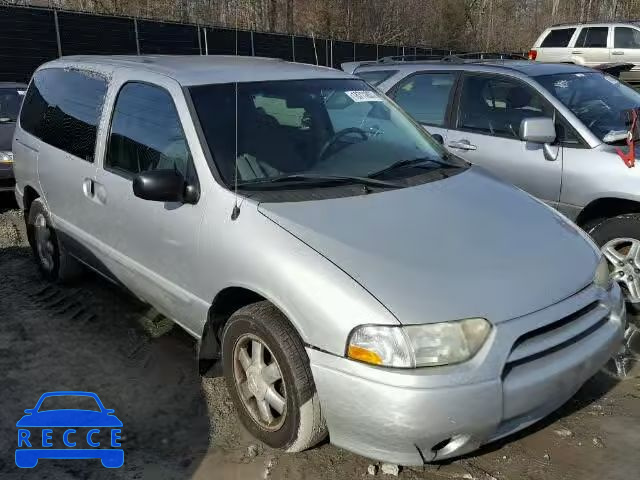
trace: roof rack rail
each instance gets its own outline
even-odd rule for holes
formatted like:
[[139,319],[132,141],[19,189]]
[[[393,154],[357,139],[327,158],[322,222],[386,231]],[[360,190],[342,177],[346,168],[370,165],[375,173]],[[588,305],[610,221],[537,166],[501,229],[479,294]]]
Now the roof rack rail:
[[428,54],[420,54],[402,55],[398,55],[383,57],[377,60],[377,63],[385,63],[408,62],[414,62],[434,60],[439,60],[445,57],[454,54],[451,51],[448,55]]
[[524,60],[528,59],[522,54],[509,52],[468,52],[470,53],[455,54],[446,56],[441,60],[448,62],[467,62],[475,60]]
[[640,19],[612,19],[608,20],[597,20],[585,21],[565,22],[557,23],[550,26],[549,28],[576,25],[606,24],[611,23],[640,23]]

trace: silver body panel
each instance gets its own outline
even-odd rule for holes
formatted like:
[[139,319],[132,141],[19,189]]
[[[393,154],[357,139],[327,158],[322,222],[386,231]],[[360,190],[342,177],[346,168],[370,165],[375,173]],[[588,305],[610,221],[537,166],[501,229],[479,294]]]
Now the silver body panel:
[[[333,443],[371,458],[412,465],[423,463],[415,445],[424,450],[428,462],[431,446],[453,435],[467,435],[439,454],[443,458],[463,454],[490,440],[527,426],[567,400],[619,345],[623,328],[624,308],[617,285],[607,292],[591,285],[599,254],[582,232],[551,209],[518,190],[475,168],[445,180],[405,189],[355,197],[287,203],[258,203],[251,198],[237,197],[213,178],[182,88],[186,84],[223,82],[231,79],[352,78],[340,72],[273,61],[222,61],[218,70],[213,57],[209,74],[202,59],[180,60],[151,57],[149,65],[137,59],[61,59],[40,68],[82,68],[108,77],[109,87],[98,131],[95,163],[87,163],[42,143],[18,126],[14,140],[18,203],[23,206],[26,187],[40,193],[49,208],[55,228],[87,249],[125,287],[182,326],[198,340],[202,335],[214,297],[227,287],[240,287],[253,291],[273,303],[288,317],[305,344]],[[135,80],[161,86],[171,94],[184,130],[200,184],[200,200],[194,205],[153,203],[133,196],[130,181],[103,168],[110,118],[117,92],[125,82]],[[430,369],[397,370],[372,367],[345,359],[346,342],[352,329],[363,324],[393,325],[453,320],[471,316],[486,316],[493,326],[491,336],[478,355],[464,364]],[[506,382],[502,377],[517,338],[574,313],[588,303],[599,310],[584,322],[598,322],[598,332],[567,348],[566,353],[521,369]],[[531,352],[547,349],[576,336],[579,331],[566,331],[565,336],[546,337],[529,345]],[[87,178],[94,182],[97,194],[89,199],[84,188]],[[231,220],[236,199],[242,207],[238,219]],[[502,429],[505,420],[527,418]]]
[[[482,166],[497,176],[519,187],[558,209],[574,221],[581,211],[592,202],[604,198],[640,201],[640,191],[638,187],[640,176],[639,168],[628,168],[622,161],[613,147],[605,144],[564,105],[537,82],[530,74],[590,71],[578,65],[542,64],[532,62],[506,61],[502,63],[431,64],[423,63],[392,66],[371,66],[361,67],[362,72],[377,69],[398,69],[397,73],[378,87],[384,92],[389,92],[401,80],[416,72],[450,71],[488,74],[516,79],[526,84],[544,97],[583,140],[583,148],[560,146],[556,160],[545,159],[542,145],[519,140],[441,127],[424,126],[429,132],[442,134],[450,151],[470,162]],[[448,146],[462,141],[474,146],[475,150],[464,150]]]

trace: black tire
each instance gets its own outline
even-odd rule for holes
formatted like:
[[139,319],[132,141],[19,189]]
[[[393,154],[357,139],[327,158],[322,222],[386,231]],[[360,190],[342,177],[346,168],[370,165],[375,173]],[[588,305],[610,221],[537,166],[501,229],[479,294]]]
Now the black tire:
[[[222,341],[224,374],[229,391],[243,425],[257,438],[269,446],[291,452],[298,452],[312,447],[324,438],[327,432],[308,359],[302,341],[295,330],[281,312],[268,302],[264,301],[246,306],[235,312],[225,326]],[[268,430],[255,420],[241,398],[234,365],[234,350],[246,336],[258,338],[268,349],[280,368],[285,391],[286,408],[283,423],[275,430]]]
[[[36,198],[31,205],[27,217],[27,234],[28,240],[34,254],[35,259],[40,271],[44,278],[50,281],[60,283],[67,283],[77,278],[83,271],[82,266],[72,257],[68,254],[59,240],[55,230],[51,225],[50,216],[44,202],[41,198]],[[45,262],[38,247],[38,243],[36,237],[36,221],[43,217],[46,224],[46,228],[49,234],[53,250],[51,256],[52,262]]]
[[[626,238],[635,239],[640,241],[640,214],[624,214],[614,217],[608,218],[594,224],[586,226],[586,231],[600,248],[604,247],[609,242],[617,238]],[[627,302],[627,306],[632,312],[637,313],[640,309],[640,304],[635,304]]]

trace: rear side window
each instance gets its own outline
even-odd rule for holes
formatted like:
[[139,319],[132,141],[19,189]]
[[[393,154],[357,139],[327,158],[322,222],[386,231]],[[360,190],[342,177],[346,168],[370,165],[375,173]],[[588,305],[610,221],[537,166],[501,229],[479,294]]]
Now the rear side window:
[[118,95],[113,114],[108,149],[104,164],[108,169],[123,173],[127,176],[133,176],[145,171],[167,169],[176,170],[186,178],[193,173],[190,169],[191,157],[175,105],[169,93],[162,88],[148,84],[132,82],[124,85]]
[[48,144],[86,161],[93,162],[98,126],[107,89],[107,81],[93,73],[89,73],[76,70],[46,69],[36,73],[27,92],[20,118],[22,128]]
[[626,27],[616,27],[614,35],[614,48],[631,49],[636,49],[640,48],[640,31],[632,28]]
[[396,87],[393,94],[394,100],[417,121],[423,124],[435,126],[443,126],[445,122],[447,109],[452,89],[455,83],[456,73],[420,73],[407,78]]
[[542,48],[565,47],[569,45],[570,40],[575,32],[576,28],[565,28],[561,29],[555,29],[550,31],[540,46]]
[[373,86],[378,86],[389,78],[396,73],[395,71],[379,70],[377,71],[355,72],[355,76],[356,75],[364,80],[368,83]]
[[581,31],[576,42],[576,47],[585,48],[607,48],[608,27],[584,27]]

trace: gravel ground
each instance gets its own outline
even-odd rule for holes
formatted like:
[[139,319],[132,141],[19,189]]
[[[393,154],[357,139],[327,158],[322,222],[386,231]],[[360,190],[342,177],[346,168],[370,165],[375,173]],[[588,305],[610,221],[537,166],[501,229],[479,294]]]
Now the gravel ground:
[[[178,328],[156,317],[153,311],[91,274],[73,287],[52,286],[41,279],[26,243],[22,218],[10,196],[0,196],[0,479],[68,479],[136,478],[153,479],[185,478],[206,479],[231,478],[244,479],[343,479],[368,478],[368,468],[373,462],[326,444],[299,454],[283,454],[258,445],[239,425],[222,379],[201,379],[196,373],[195,342]],[[583,389],[551,418],[503,442],[488,446],[471,456],[449,463],[399,471],[400,479],[519,479],[634,480],[640,477],[640,366],[633,366],[622,382],[603,372],[588,382]],[[123,423],[124,468],[105,470],[98,461],[42,460],[34,470],[20,470],[14,464],[17,430],[15,423],[26,409],[34,406],[41,393],[53,390],[84,390],[97,392],[107,408],[113,408]],[[377,469],[377,477],[394,478]]]

